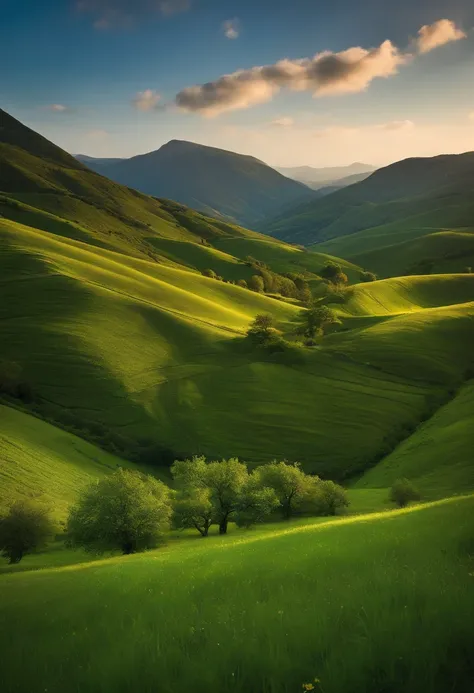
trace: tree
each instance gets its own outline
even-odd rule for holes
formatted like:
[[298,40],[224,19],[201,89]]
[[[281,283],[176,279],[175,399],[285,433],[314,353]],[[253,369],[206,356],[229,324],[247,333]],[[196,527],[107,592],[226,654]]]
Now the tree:
[[55,527],[47,507],[37,502],[29,500],[15,502],[10,508],[7,514],[0,519],[0,548],[2,555],[9,559],[10,564],[19,563],[25,554],[29,553],[42,546],[54,535]]
[[261,293],[264,291],[264,283],[262,277],[258,275],[253,275],[250,279],[248,283],[248,288],[256,292]]
[[322,336],[327,328],[332,325],[340,324],[340,320],[336,316],[333,310],[326,306],[316,304],[309,307],[307,310],[302,312],[300,316],[301,324],[298,329],[298,333],[301,334],[309,340],[313,340],[317,335]]
[[247,281],[244,279],[239,279],[237,283],[237,285],[243,288],[247,289],[248,287]]
[[309,499],[314,490],[314,485],[318,477],[311,477],[305,474],[298,463],[291,464],[285,461],[279,462],[276,461],[259,467],[256,471],[262,487],[268,487],[273,489],[280,504],[282,514],[285,519],[289,519],[302,504]]
[[364,283],[377,281],[377,276],[375,273],[368,271],[361,271],[359,274],[359,278],[361,282],[366,282]]
[[269,339],[275,332],[273,328],[273,317],[269,314],[257,314],[247,331],[247,335],[255,341],[263,343]]
[[349,501],[345,489],[341,486],[330,480],[320,481],[317,486],[317,490],[319,509],[319,514],[332,516],[336,514],[338,510],[349,505]]
[[329,262],[325,265],[324,265],[320,272],[320,276],[326,281],[334,285],[335,286],[339,286],[347,283],[348,279],[347,275],[343,272],[341,266],[338,264],[333,262]]
[[279,503],[271,490],[262,488],[259,476],[254,473],[249,476],[246,464],[234,459],[208,462],[204,456],[180,461],[175,461],[171,469],[178,491],[178,499],[176,505],[177,521],[196,528],[205,537],[210,526],[215,523],[219,525],[219,534],[226,534],[229,522],[235,520],[244,527],[263,519]]
[[195,488],[188,492],[184,490],[177,494],[174,504],[174,509],[173,522],[176,527],[181,529],[188,528],[194,528],[204,537],[208,536],[209,529],[214,522],[214,508],[210,498],[210,493],[209,489],[203,488]]
[[235,518],[237,526],[242,527],[249,528],[254,524],[264,521],[267,517],[279,507],[280,503],[274,489],[267,487],[261,485],[260,475],[254,471],[249,477],[247,483],[242,490],[238,503]]
[[136,471],[120,469],[112,475],[98,482],[93,483],[85,489],[76,505],[72,507],[69,515],[67,529],[69,545],[99,553],[120,549],[125,555],[157,546],[170,526],[171,508],[169,488],[159,480]]
[[206,277],[216,279],[217,277],[216,273],[211,269],[206,269],[202,271],[202,275]]
[[420,494],[418,490],[412,482],[406,478],[402,478],[395,481],[390,490],[390,500],[396,504],[401,508],[406,507],[410,501],[415,501],[420,499]]

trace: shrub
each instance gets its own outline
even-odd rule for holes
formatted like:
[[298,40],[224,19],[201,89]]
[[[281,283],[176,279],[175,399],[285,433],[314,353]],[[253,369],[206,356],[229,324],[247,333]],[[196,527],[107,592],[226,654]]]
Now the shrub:
[[318,481],[317,490],[318,515],[319,514],[327,516],[335,516],[339,510],[349,505],[349,501],[345,489],[341,486],[330,480]]
[[9,559],[10,564],[19,563],[25,554],[30,553],[43,545],[55,534],[56,529],[47,507],[37,502],[30,501],[18,501],[11,506],[8,513],[0,519],[0,548],[2,555]]
[[395,481],[390,490],[390,500],[401,508],[406,507],[409,502],[419,500],[421,496],[418,490],[412,482],[406,478],[402,478]]
[[246,288],[247,290],[248,286],[247,281],[244,279],[239,279],[237,283],[237,285],[243,288]]
[[325,265],[324,265],[320,272],[320,276],[326,281],[336,286],[345,285],[348,281],[348,277],[342,270],[341,266],[338,264],[333,262],[329,262]]
[[127,554],[157,546],[170,526],[171,508],[169,488],[159,480],[135,471],[120,469],[112,475],[98,482],[91,484],[82,494],[78,502],[70,511],[67,528],[69,546],[82,547],[86,550],[99,553],[118,549]]
[[361,282],[366,282],[364,283],[376,281],[378,278],[376,274],[372,272],[368,271],[363,271],[359,273],[359,278]]
[[261,293],[264,291],[264,282],[261,276],[257,275],[253,275],[250,279],[248,283],[248,288],[256,292]]
[[202,275],[209,278],[216,279],[217,276],[215,272],[211,269],[206,269],[202,271]]

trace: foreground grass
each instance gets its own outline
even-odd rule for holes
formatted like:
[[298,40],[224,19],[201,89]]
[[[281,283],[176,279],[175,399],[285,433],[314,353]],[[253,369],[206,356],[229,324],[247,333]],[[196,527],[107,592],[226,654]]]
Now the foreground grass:
[[315,689],[329,693],[419,693],[468,693],[474,671],[473,496],[391,513],[356,517],[256,534],[191,542],[175,551],[172,547],[144,555],[110,559],[86,565],[1,577],[0,610],[3,690],[7,693],[58,692],[214,692],[297,693],[304,682],[321,679]]

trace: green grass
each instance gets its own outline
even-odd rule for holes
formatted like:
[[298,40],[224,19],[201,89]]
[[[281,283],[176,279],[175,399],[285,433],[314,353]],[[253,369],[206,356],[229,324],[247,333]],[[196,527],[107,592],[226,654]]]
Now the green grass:
[[472,540],[473,497],[399,511],[301,526],[275,527],[273,531],[181,543],[143,555],[1,577],[0,608],[3,690],[7,693],[29,693],[40,688],[50,693],[160,691],[297,693],[305,682],[320,679],[316,690],[332,693],[394,691],[437,693],[467,693],[472,682],[474,629],[470,615],[474,609]]
[[372,470],[368,471],[356,485],[358,489],[371,489],[390,486],[397,478],[408,477],[413,480],[425,498],[433,498],[446,497],[468,489],[474,489],[474,382],[471,381],[462,387],[453,399],[437,411],[433,417],[423,424],[408,438]]
[[57,519],[63,520],[69,506],[76,498],[81,489],[93,480],[101,478],[115,471],[119,465],[133,468],[137,466],[108,453],[76,436],[64,431],[22,411],[0,404],[0,509],[4,509],[16,500],[31,497],[39,497],[51,507]]

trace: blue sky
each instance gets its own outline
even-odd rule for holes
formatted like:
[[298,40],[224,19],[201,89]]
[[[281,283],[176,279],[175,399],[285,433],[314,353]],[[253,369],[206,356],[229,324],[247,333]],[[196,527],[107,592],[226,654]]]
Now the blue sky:
[[379,165],[408,156],[474,150],[474,3],[467,0],[240,0],[24,0],[3,0],[0,33],[0,65],[9,67],[0,74],[0,106],[69,151],[99,156],[130,156],[155,149],[172,138],[186,139],[254,155],[273,165],[342,165],[360,159]]

